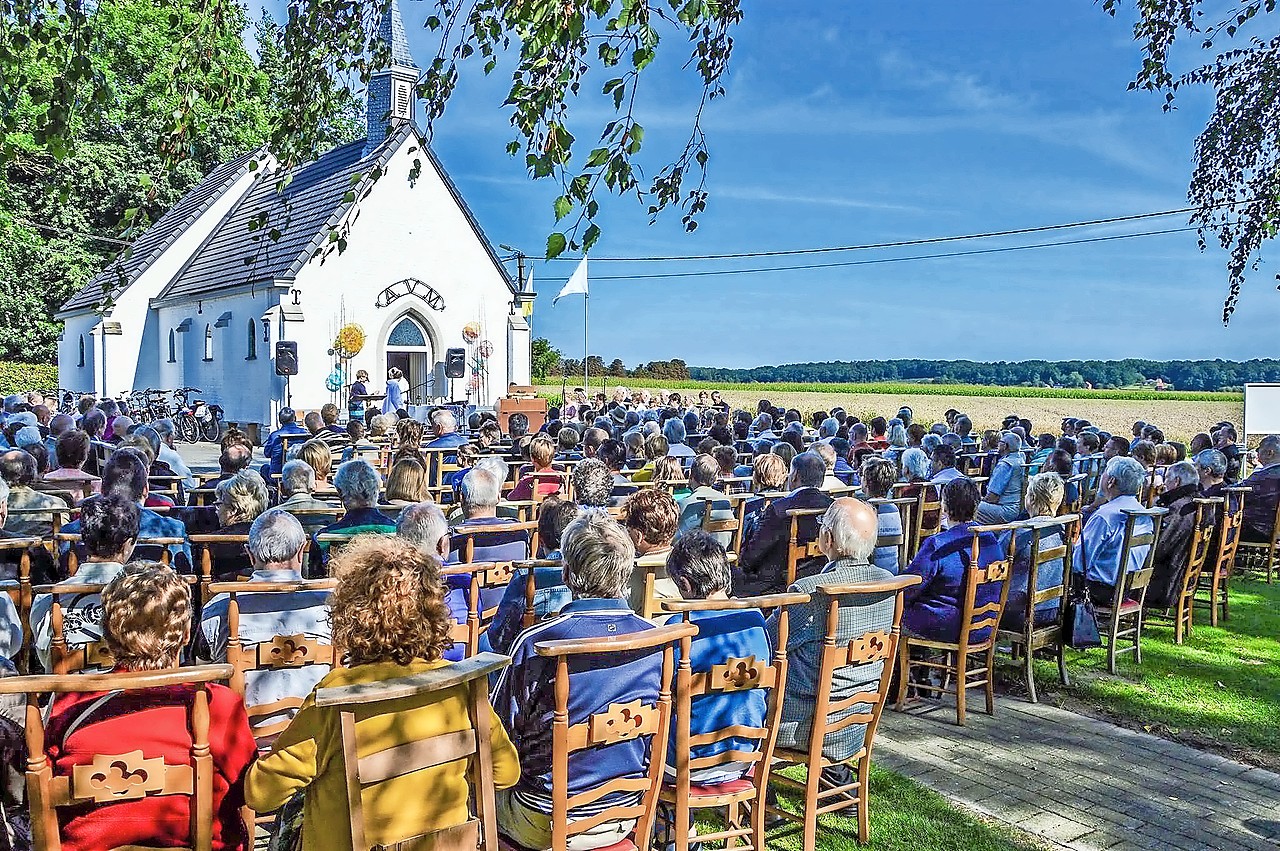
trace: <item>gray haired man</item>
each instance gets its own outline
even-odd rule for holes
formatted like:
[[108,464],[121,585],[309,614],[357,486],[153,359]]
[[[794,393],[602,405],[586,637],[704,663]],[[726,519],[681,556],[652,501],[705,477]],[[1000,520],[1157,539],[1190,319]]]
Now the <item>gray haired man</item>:
[[[302,552],[308,536],[299,521],[285,510],[273,509],[262,513],[249,528],[247,549],[253,570],[248,582],[280,584],[281,591],[239,593],[236,600],[239,611],[239,645],[243,650],[272,642],[275,637],[300,635],[326,645],[330,640],[326,589],[296,590],[296,583],[302,582]],[[297,706],[257,714],[255,708],[294,698],[299,705],[331,667],[326,663],[248,672],[245,677],[245,701],[255,733],[288,722],[297,711]],[[229,637],[228,613],[230,597],[220,593],[204,606],[201,615],[201,644],[198,655],[216,663],[226,662]]]
[[[1137,460],[1124,456],[1116,456],[1109,461],[1100,479],[1100,494],[1103,501],[1086,522],[1074,551],[1073,570],[1084,575],[1092,598],[1097,605],[1110,605],[1123,574],[1141,569],[1151,545],[1132,547],[1125,565],[1120,564],[1127,520],[1126,511],[1136,511],[1145,508],[1137,498],[1148,474]],[[1153,528],[1152,517],[1138,517],[1133,530],[1134,535],[1149,534]]]

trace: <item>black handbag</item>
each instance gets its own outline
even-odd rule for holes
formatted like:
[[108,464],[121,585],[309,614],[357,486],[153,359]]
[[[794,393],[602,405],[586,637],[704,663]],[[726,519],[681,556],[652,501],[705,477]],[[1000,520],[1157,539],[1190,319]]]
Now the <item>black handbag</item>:
[[1095,610],[1084,581],[1077,581],[1073,586],[1068,601],[1068,609],[1064,626],[1067,632],[1066,639],[1068,645],[1077,650],[1093,648],[1102,646]]

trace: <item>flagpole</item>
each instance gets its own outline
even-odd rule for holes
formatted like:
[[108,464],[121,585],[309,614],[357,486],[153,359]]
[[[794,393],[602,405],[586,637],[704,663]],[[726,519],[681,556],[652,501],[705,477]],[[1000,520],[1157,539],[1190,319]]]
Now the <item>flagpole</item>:
[[584,293],[584,358],[583,362],[584,376],[584,387],[590,388],[588,367],[589,349],[588,344],[589,322],[589,293]]

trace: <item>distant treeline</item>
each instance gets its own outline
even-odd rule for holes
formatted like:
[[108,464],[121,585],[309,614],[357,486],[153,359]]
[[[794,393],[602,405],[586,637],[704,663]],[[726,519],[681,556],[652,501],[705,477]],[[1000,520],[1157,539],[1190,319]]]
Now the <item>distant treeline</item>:
[[[1280,382],[1280,359],[1260,359],[1238,362],[1220,360],[1160,361],[1133,359],[1122,360],[983,362],[960,360],[928,360],[904,359],[880,361],[847,361],[791,364],[740,369],[688,366],[687,371],[690,379],[724,383],[805,382],[823,383],[905,381],[944,384],[998,385],[1109,389],[1162,384],[1167,389],[1194,391],[1238,390],[1246,382]],[[649,373],[655,364],[646,364]]]

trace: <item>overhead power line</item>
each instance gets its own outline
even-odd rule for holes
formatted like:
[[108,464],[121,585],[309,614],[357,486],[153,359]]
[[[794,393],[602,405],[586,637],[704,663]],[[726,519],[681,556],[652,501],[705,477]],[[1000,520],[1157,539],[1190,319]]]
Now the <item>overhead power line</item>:
[[942,253],[799,265],[752,268],[621,275],[592,276],[591,281],[610,280],[630,280],[701,277],[824,269],[962,257],[1087,244],[1170,234],[1197,230],[1194,226],[1178,228],[1038,243]]
[[[1197,208],[1178,209],[1016,229],[878,243],[782,250],[715,254],[657,256],[644,257],[590,256],[590,262],[702,261],[809,255],[905,247],[1022,235],[1151,219],[1190,213]],[[573,257],[558,257],[552,259],[577,262],[581,258]]]

